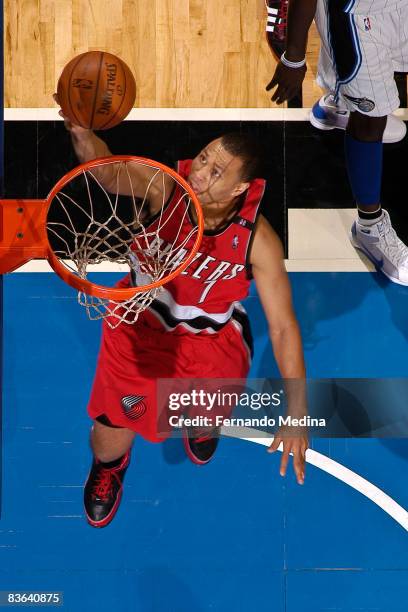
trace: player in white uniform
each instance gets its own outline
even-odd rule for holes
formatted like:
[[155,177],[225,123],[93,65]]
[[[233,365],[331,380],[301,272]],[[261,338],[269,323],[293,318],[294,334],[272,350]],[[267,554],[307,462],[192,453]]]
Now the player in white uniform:
[[[408,23],[403,21],[405,14],[403,8],[408,3],[404,0],[355,0],[355,2],[343,2],[345,15],[353,15],[352,20],[345,16],[344,20],[356,30],[356,44],[361,48],[357,51],[356,59],[360,53],[365,59],[362,63],[355,78],[343,84],[338,79],[338,75],[333,69],[333,55],[336,51],[332,46],[330,27],[325,1],[318,1],[315,20],[322,42],[319,61],[317,82],[322,88],[330,92],[322,97],[312,110],[310,119],[313,125],[321,129],[330,129],[333,119],[338,127],[347,126],[348,110],[355,110],[356,105],[347,96],[358,100],[368,94],[366,84],[370,83],[373,90],[372,96],[376,101],[376,106],[372,111],[368,110],[366,114],[372,113],[376,116],[386,115],[399,107],[398,93],[393,74],[394,72],[404,72],[408,70],[407,53]],[[383,142],[397,142],[405,136],[406,130],[405,124],[390,114],[388,119]],[[338,53],[342,53],[342,40],[335,40]],[[367,101],[367,109],[372,105]]]
[[305,58],[308,30],[315,17],[322,41],[318,80],[321,85],[334,93],[334,99],[350,111],[345,138],[345,154],[350,183],[358,208],[358,219],[353,225],[351,235],[353,244],[362,251],[393,281],[408,286],[408,249],[397,236],[392,227],[388,213],[381,208],[382,140],[387,118],[399,105],[398,91],[393,76],[395,71],[408,71],[408,0],[290,0],[289,7],[286,50],[267,89],[277,87],[271,99],[280,103],[294,96],[301,85],[306,71]]

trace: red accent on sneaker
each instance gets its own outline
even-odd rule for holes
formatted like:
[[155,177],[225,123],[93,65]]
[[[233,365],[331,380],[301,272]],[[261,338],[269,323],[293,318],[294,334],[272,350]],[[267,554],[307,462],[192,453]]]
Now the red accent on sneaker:
[[91,495],[95,499],[99,499],[103,501],[107,501],[112,495],[112,480],[115,476],[113,470],[107,469],[102,469],[100,473],[98,478],[95,480]]
[[198,443],[204,442],[210,439],[210,436],[208,435],[203,435],[203,436],[195,438],[195,442]]
[[209,462],[211,458],[205,461],[201,460],[194,455],[191,451],[191,449],[188,441],[188,437],[185,435],[183,435],[183,443],[185,450],[186,453],[189,459],[195,464],[200,465],[204,465]]

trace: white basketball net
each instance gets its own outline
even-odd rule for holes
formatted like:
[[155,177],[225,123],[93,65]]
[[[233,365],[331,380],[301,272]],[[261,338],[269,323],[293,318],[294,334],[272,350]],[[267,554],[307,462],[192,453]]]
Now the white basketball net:
[[[112,161],[104,162],[99,166],[84,170],[63,187],[55,196],[50,206],[47,221],[48,238],[57,257],[74,275],[101,285],[100,279],[93,274],[102,263],[109,262],[123,266],[125,271],[132,271],[132,285],[141,287],[164,278],[184,261],[188,255],[187,246],[197,235],[198,229],[196,223],[182,227],[189,212],[194,208],[188,191],[174,178],[159,167],[154,168],[140,160],[117,161],[112,157]],[[90,320],[105,318],[110,327],[115,327],[122,322],[133,324],[141,312],[146,309],[163,289],[159,287],[137,293],[130,299],[114,301],[78,292],[78,303],[85,307]],[[160,235],[169,223],[178,229],[172,232],[171,240],[163,243]],[[141,167],[148,173],[148,178],[141,181],[137,174]],[[151,202],[155,202],[154,228],[152,224]],[[109,185],[104,177],[109,173]]]

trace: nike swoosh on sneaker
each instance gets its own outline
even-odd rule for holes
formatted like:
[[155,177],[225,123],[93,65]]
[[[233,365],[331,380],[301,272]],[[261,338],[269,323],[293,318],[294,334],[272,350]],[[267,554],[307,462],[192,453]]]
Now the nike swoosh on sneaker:
[[[353,243],[355,247],[364,253],[376,267],[380,269],[382,268],[384,264],[384,258],[378,259],[364,247],[361,243],[359,245],[358,241],[354,243]],[[354,225],[352,228],[352,234],[354,229],[355,231]],[[355,237],[355,232],[354,235]]]
[[372,262],[376,267],[381,269],[382,268],[384,264],[384,258],[378,259],[371,253],[367,250],[363,248],[360,247],[360,248],[363,252]]
[[384,262],[383,258],[379,259],[375,258],[377,257],[372,256],[373,260],[373,262],[378,268],[382,268],[384,264]]

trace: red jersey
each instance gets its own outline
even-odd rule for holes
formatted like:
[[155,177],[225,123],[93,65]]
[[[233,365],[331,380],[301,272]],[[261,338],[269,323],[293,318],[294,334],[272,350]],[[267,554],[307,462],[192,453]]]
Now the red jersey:
[[[158,405],[156,380],[166,378],[219,378],[242,379],[248,375],[252,350],[252,340],[247,316],[239,301],[247,296],[251,277],[248,257],[256,219],[264,189],[264,180],[254,180],[243,197],[241,205],[235,216],[227,226],[218,231],[206,231],[198,253],[186,270],[164,286],[156,298],[133,325],[121,324],[113,330],[105,323],[93,389],[88,408],[90,416],[108,426],[125,427],[139,433],[148,440],[159,441],[169,434],[166,408]],[[158,245],[162,254],[172,244],[180,229],[178,244],[186,238],[185,251],[192,246],[194,236],[189,237],[194,226],[186,213],[186,206],[172,206],[180,201],[181,191],[176,188],[168,204],[146,229],[153,237],[158,230],[158,244],[149,239],[151,252],[155,253]],[[138,262],[135,248],[135,267],[131,275],[133,283],[141,283],[146,279],[140,278],[143,259],[149,258],[149,250],[141,248]],[[184,178],[188,177],[192,161],[179,162],[178,171]],[[142,248],[143,232],[139,232],[134,239]],[[119,286],[129,285],[129,275],[119,282]],[[176,256],[181,262],[186,254],[181,250]],[[162,418],[167,426],[161,429]]]
[[[169,331],[176,333],[196,333],[214,334],[232,320],[245,316],[245,311],[239,303],[248,295],[251,277],[249,255],[255,224],[266,183],[263,179],[254,179],[243,196],[241,206],[229,224],[220,230],[205,231],[201,245],[193,260],[185,270],[173,280],[165,284],[159,294],[142,316],[148,318],[150,324],[155,321]],[[179,244],[191,232],[194,227],[188,215],[184,204],[177,207],[177,214],[171,214],[172,207],[181,197],[177,187],[166,209],[162,214],[161,227],[158,233],[161,251],[166,253],[166,245],[170,245],[179,231]],[[184,178],[188,178],[193,160],[178,161],[177,171]],[[177,262],[182,261],[195,239],[195,234],[176,255]],[[150,233],[158,228],[158,220],[154,219],[146,229]],[[133,284],[137,284],[137,273],[132,273]],[[170,211],[164,224],[163,220],[166,210]]]

